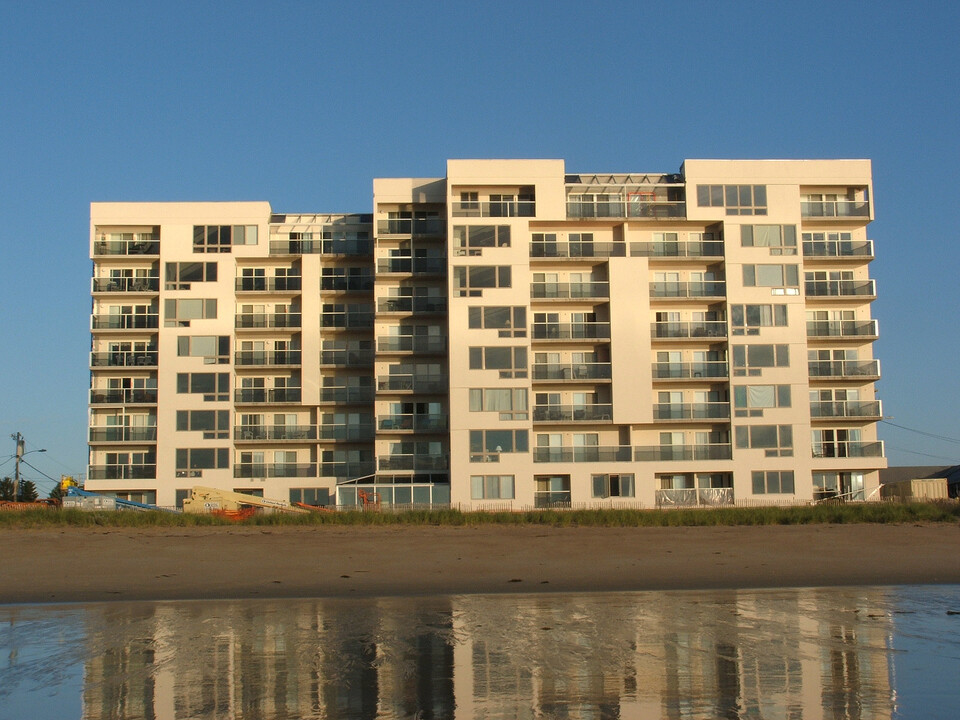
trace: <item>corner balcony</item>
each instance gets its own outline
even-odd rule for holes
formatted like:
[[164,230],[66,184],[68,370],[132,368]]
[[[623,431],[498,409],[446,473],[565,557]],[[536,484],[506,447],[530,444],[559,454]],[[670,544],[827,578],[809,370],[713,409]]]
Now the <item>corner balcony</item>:
[[317,465],[313,463],[236,463],[234,467],[234,478],[294,478],[317,477]]
[[146,479],[156,479],[156,464],[144,464],[142,465],[91,465],[88,469],[88,479],[95,480],[119,480],[131,479],[135,480]]
[[402,454],[391,455],[378,457],[378,471],[428,471],[447,470],[449,465],[447,456],[443,455],[430,456],[426,455]]
[[261,329],[284,328],[301,328],[301,313],[237,313],[235,319],[235,327],[238,329]]
[[89,442],[96,443],[130,442],[145,443],[152,443],[157,441],[157,428],[153,426],[97,426],[89,428]]
[[253,351],[236,351],[234,358],[235,366],[244,367],[287,366],[297,366],[301,364],[301,350],[257,350]]
[[92,279],[92,293],[159,293],[159,277],[150,276],[148,277],[101,277]]
[[297,276],[282,276],[280,277],[240,277],[236,278],[236,284],[235,288],[236,292],[278,292],[283,293],[292,292],[297,293],[301,291],[301,277]]
[[656,339],[698,339],[727,338],[727,325],[725,321],[700,321],[698,322],[656,322],[651,324],[651,338]]
[[379,298],[376,312],[384,314],[396,313],[405,314],[413,314],[446,313],[448,308],[447,299],[443,297],[428,297],[419,296],[415,297],[395,297]]
[[158,362],[158,354],[156,350],[146,351],[92,352],[90,356],[90,367],[156,367]]
[[728,460],[732,458],[732,446],[728,444],[708,444],[704,445],[676,445],[642,446],[635,447],[633,459],[638,462],[683,461],[722,460]]
[[868,339],[873,340],[878,337],[878,328],[876,319],[866,321],[808,321],[806,325],[808,338],[823,338],[859,340]]
[[801,201],[801,217],[807,219],[835,219],[839,220],[850,219],[862,219],[869,218],[870,213],[869,202],[860,200],[838,200],[834,201]]
[[835,442],[814,442],[812,446],[812,458],[855,458],[868,457],[875,458],[884,457],[884,446],[882,441],[872,442],[839,441]]
[[630,247],[630,257],[666,258],[671,259],[715,259],[724,257],[724,241],[705,241],[683,242],[677,242],[631,242]]
[[612,375],[612,363],[586,363],[552,364],[541,363],[532,365],[532,380],[537,381],[562,382],[567,381],[608,380]]
[[730,415],[730,407],[728,402],[708,402],[706,403],[660,403],[653,406],[655,420],[664,421],[685,421],[707,419],[728,419]]
[[873,241],[868,240],[864,241],[803,241],[802,250],[804,258],[814,259],[819,258],[871,260],[874,256],[874,248]]
[[242,425],[234,427],[234,438],[238,441],[294,441],[317,440],[317,429],[311,425]]
[[725,297],[725,281],[695,281],[693,282],[650,282],[649,289],[651,300],[658,299],[696,299],[707,298],[712,299]]
[[159,325],[159,314],[152,314],[143,313],[139,314],[100,314],[92,316],[92,330],[119,330],[142,329],[157,329]]
[[377,235],[428,236],[444,236],[446,232],[446,222],[444,217],[428,217],[426,218],[400,218],[382,219],[377,221]]
[[626,202],[619,200],[614,200],[591,202],[567,201],[567,219],[592,219],[596,218],[629,219],[661,219],[686,218],[685,201],[651,199],[632,199]]
[[160,236],[146,235],[140,235],[133,239],[117,240],[99,240],[94,243],[94,256],[155,256],[160,254]]
[[318,428],[318,439],[323,440],[349,441],[362,442],[373,441],[375,434],[373,423],[349,424],[336,423],[338,424],[321,424]]
[[377,272],[381,274],[407,274],[419,276],[446,276],[447,259],[442,257],[405,257],[396,257],[378,258],[377,263]]
[[447,346],[447,338],[443,336],[426,336],[401,335],[377,338],[377,351],[381,353],[409,352],[429,354],[446,352]]
[[379,416],[377,420],[378,431],[389,432],[401,431],[424,432],[445,432],[448,426],[447,414],[420,414],[408,413]]
[[451,203],[452,217],[534,217],[536,213],[536,201],[495,201],[491,202],[469,201]]
[[532,242],[529,247],[529,258],[564,259],[626,257],[626,244],[622,242]]
[[533,282],[531,286],[531,299],[558,299],[562,300],[579,299],[609,299],[609,282],[603,282],[563,283],[551,282]]
[[567,405],[536,405],[533,409],[533,422],[551,423],[608,422],[612,419],[612,404],[603,404]]
[[850,379],[866,381],[873,381],[880,378],[880,368],[878,360],[833,360],[831,361],[812,361],[808,363],[808,377],[813,380],[845,380]]
[[610,322],[596,322],[558,323],[532,323],[532,339],[537,340],[554,340],[558,341],[608,339],[610,338]]
[[320,388],[319,402],[325,404],[333,403],[342,404],[357,404],[372,403],[374,399],[374,389],[370,386],[363,387],[357,386],[328,386]]
[[377,391],[402,393],[411,392],[426,394],[435,394],[446,393],[448,385],[448,378],[440,376],[423,376],[407,374],[399,374],[395,375],[381,376],[377,378]]
[[533,462],[538,463],[560,462],[564,463],[579,462],[628,462],[632,460],[632,448],[628,446],[580,446],[569,448],[547,447],[539,447],[533,448]]
[[868,280],[818,280],[805,282],[805,294],[810,297],[855,298],[876,298],[875,280]]
[[882,418],[880,401],[848,401],[823,401],[810,403],[810,414],[812,420],[827,419],[851,419],[876,421]]
[[152,405],[157,403],[158,393],[156,389],[121,388],[123,389],[95,389],[90,391],[90,404],[96,404]]
[[301,388],[296,388],[244,388],[235,390],[235,404],[274,404],[301,403]]
[[653,363],[652,368],[652,375],[654,380],[712,380],[720,378],[725,379],[729,377],[729,368],[727,363],[723,361],[711,361],[696,363]]
[[730,488],[699,488],[677,489],[663,489],[655,491],[656,507],[698,507],[703,506],[708,507],[734,505],[734,489]]

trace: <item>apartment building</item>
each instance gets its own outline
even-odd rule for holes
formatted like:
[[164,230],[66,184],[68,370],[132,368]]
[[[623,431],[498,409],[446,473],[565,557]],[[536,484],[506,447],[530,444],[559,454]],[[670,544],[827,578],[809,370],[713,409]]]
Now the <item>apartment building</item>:
[[712,505],[873,498],[885,460],[875,427],[882,416],[874,385],[881,373],[871,348],[878,329],[869,308],[877,293],[868,271],[874,248],[866,229],[874,214],[869,160],[685,160],[678,173],[568,174],[562,160],[449,160],[445,178],[374,179],[372,214],[282,214],[263,203],[92,203],[90,232],[93,300],[87,489],[173,507],[197,484],[321,505],[349,506],[375,499],[390,505],[458,504],[464,508]]

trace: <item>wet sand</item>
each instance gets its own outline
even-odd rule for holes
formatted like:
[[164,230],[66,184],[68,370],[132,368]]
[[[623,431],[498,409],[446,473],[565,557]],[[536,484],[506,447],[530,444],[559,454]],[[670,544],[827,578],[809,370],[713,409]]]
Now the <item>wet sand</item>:
[[443,594],[558,592],[960,583],[960,527],[953,523],[924,525],[832,525],[695,528],[553,528],[533,526],[427,527],[376,527],[60,528],[0,530],[3,558],[0,562],[0,603],[229,598],[358,597]]

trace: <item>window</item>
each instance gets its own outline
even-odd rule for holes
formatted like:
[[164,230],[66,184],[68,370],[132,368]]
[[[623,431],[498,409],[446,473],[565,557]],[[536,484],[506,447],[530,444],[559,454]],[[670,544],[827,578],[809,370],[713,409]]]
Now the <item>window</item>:
[[529,450],[527,430],[470,430],[470,462],[498,462],[500,453],[525,453]]
[[734,386],[734,405],[737,409],[735,413],[736,417],[753,417],[762,416],[764,408],[791,407],[791,389],[789,385],[748,385],[748,386]]
[[468,326],[472,329],[499,329],[499,337],[526,337],[526,308],[522,306],[511,307],[507,306],[489,306],[485,307],[469,307],[468,312]]
[[256,245],[258,240],[258,227],[254,225],[220,226],[214,225],[212,226],[194,226],[193,249],[195,253],[230,253],[232,245]]
[[697,191],[698,207],[726,207],[726,215],[767,215],[767,207],[766,186],[762,185],[697,185]]
[[506,288],[511,287],[511,266],[459,266],[454,268],[454,297],[481,297],[483,288]]
[[470,369],[493,369],[500,370],[500,378],[527,378],[527,351],[525,347],[508,347],[469,347],[469,361]]
[[535,488],[534,499],[535,507],[568,507],[571,501],[570,476],[566,475],[542,476],[538,474],[535,478]]
[[228,373],[177,373],[177,394],[204,394],[204,401],[222,401],[229,400],[230,382]]
[[797,244],[796,225],[742,225],[741,230],[741,244],[745,247],[770,247],[770,255],[797,255]]
[[167,262],[165,272],[165,290],[190,290],[192,282],[212,282],[217,280],[217,262],[183,262],[179,263]]
[[799,275],[797,265],[791,264],[787,265],[765,264],[744,264],[743,269],[743,283],[745,287],[763,287],[784,288],[789,286],[788,290],[779,291],[773,290],[774,294],[783,294],[794,295],[799,294]]
[[203,357],[206,363],[228,364],[230,360],[230,336],[181,336],[177,338],[178,348],[178,357]]
[[290,503],[301,503],[314,506],[324,507],[330,504],[330,496],[328,488],[290,488],[289,493],[289,497]]
[[753,494],[794,494],[794,471],[754,471],[752,475]]
[[500,420],[526,420],[528,416],[528,399],[527,388],[470,388],[469,393],[469,407],[471,412],[498,412]]
[[730,305],[732,331],[732,335],[759,335],[759,328],[772,326],[783,327],[788,325],[787,305],[779,304],[775,305]]
[[210,410],[195,410],[189,411],[181,410],[176,413],[176,431],[202,431],[204,439],[224,439],[229,437],[229,411],[225,410],[214,411]]
[[461,209],[466,210],[479,210],[479,193],[476,191],[466,191],[460,193]]
[[190,320],[197,319],[213,319],[217,317],[217,299],[198,299],[191,298],[187,299],[165,299],[165,327],[190,327]]
[[473,475],[471,479],[471,499],[513,499],[515,495],[515,475]]
[[509,247],[511,243],[510,226],[478,225],[474,226],[453,226],[454,254],[460,256],[478,256],[482,254],[482,248]]
[[735,427],[736,448],[764,449],[767,457],[785,456],[793,456],[792,443],[792,426],[788,425],[750,425]]
[[785,344],[772,345],[758,344],[751,345],[733,345],[733,356],[734,376],[760,376],[762,368],[771,367],[789,367],[789,346]]
[[205,448],[183,449],[177,448],[176,453],[176,477],[202,477],[202,469],[221,469],[229,467],[229,448]]
[[596,498],[619,497],[634,497],[635,491],[634,474],[596,474],[592,476],[592,497]]

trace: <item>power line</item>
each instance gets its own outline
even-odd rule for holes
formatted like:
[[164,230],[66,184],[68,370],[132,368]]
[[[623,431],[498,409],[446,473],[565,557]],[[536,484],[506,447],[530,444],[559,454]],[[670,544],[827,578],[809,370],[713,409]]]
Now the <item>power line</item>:
[[893,423],[888,420],[880,420],[884,423],[900,429],[905,430],[942,441],[960,444],[960,439],[952,438],[927,432],[925,431],[915,429]]
[[25,460],[21,459],[21,463],[31,468],[56,484],[60,484],[60,480],[52,477],[48,475],[31,464]]
[[897,447],[893,446],[889,446],[890,449],[900,452],[908,453],[951,462],[955,462],[957,458],[952,458],[920,452]]

